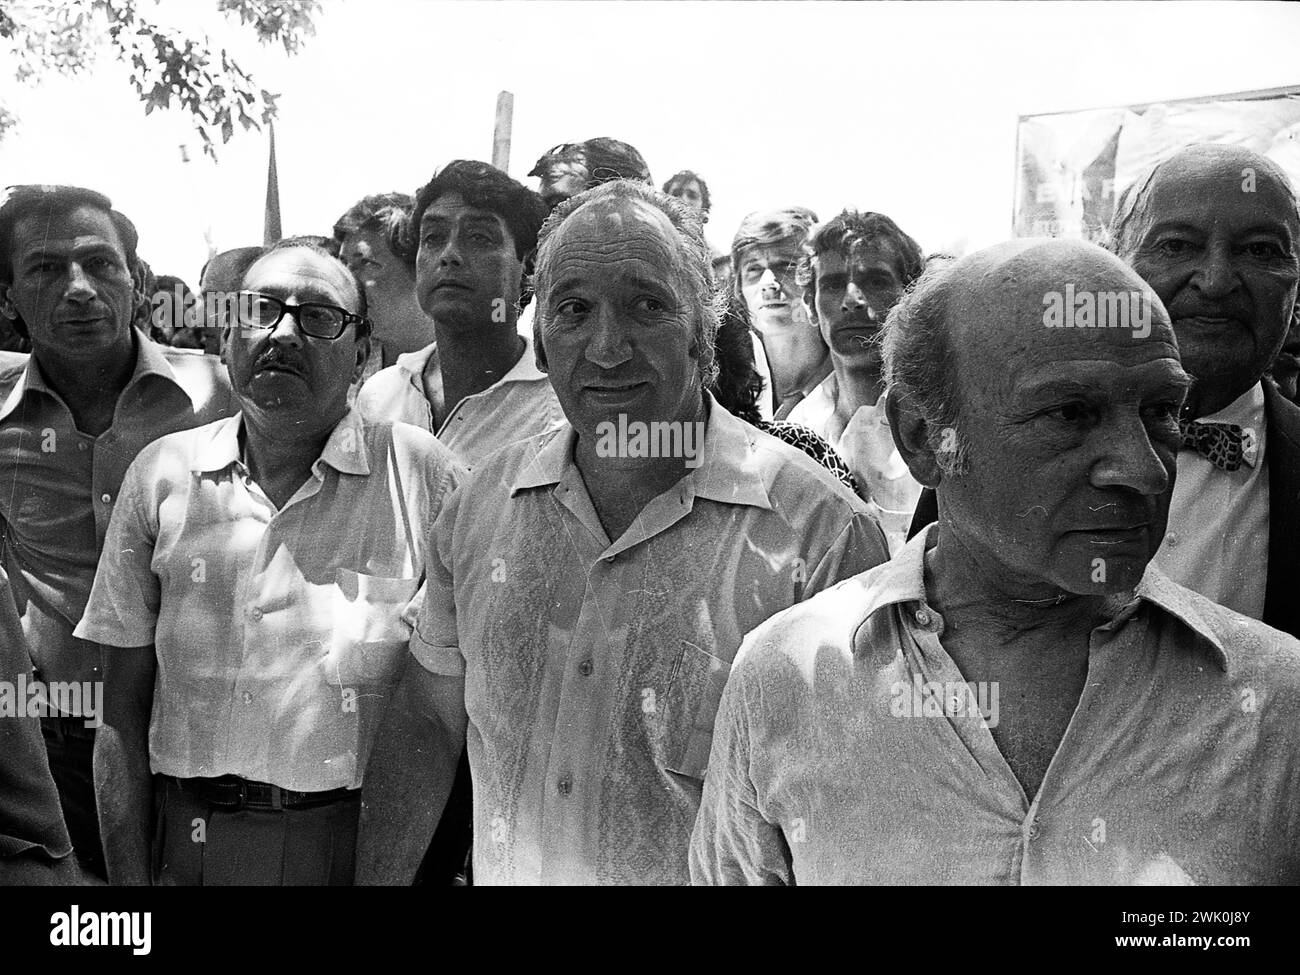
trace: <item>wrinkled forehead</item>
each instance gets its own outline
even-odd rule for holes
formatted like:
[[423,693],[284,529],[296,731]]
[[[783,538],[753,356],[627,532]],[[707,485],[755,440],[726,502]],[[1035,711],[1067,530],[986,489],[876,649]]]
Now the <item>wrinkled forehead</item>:
[[1293,236],[1300,236],[1300,217],[1293,189],[1287,177],[1270,159],[1244,152],[1184,153],[1162,164],[1154,173],[1141,217],[1147,225],[1170,220],[1196,220],[1198,215],[1235,216],[1256,221],[1261,219],[1288,228]]
[[22,217],[14,224],[11,238],[14,254],[20,254],[45,249],[107,245],[122,254],[126,253],[124,245],[109,213],[97,207],[83,205],[61,211],[37,210]]
[[359,305],[359,295],[353,276],[339,261],[306,248],[291,247],[275,251],[260,258],[250,267],[244,277],[243,286],[245,290],[264,292],[279,297],[295,296],[299,301],[321,301],[338,304],[348,310],[356,312]]
[[682,257],[676,231],[667,216],[657,208],[643,200],[596,200],[580,206],[556,229],[548,249],[552,263],[557,268],[567,261],[597,257],[608,259],[627,257],[651,262],[665,269],[681,269]]

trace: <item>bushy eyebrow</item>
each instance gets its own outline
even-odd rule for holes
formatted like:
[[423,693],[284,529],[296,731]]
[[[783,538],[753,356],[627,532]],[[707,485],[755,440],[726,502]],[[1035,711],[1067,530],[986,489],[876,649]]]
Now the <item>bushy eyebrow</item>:
[[[1069,397],[1092,398],[1097,395],[1098,390],[1095,384],[1065,379],[1046,379],[1019,384],[1017,390],[1020,398],[1029,399],[1045,399],[1057,397]],[[1189,390],[1193,383],[1193,378],[1184,372],[1165,377],[1150,391],[1154,395],[1166,393],[1176,394]]]

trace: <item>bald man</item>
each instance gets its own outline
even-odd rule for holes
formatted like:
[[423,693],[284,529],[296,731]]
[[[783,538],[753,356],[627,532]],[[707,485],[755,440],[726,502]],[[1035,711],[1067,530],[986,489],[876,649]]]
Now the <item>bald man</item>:
[[749,635],[737,656],[719,711],[702,806],[691,844],[691,876],[699,883],[1219,884],[1300,883],[1300,643],[1260,623],[1245,619],[1172,582],[1151,562],[1164,534],[1179,445],[1179,410],[1192,380],[1181,367],[1173,330],[1152,289],[1118,259],[1089,243],[1029,240],[1000,245],[926,273],[884,326],[886,407],[896,443],[916,479],[938,491],[940,517],[889,562],[780,614]]

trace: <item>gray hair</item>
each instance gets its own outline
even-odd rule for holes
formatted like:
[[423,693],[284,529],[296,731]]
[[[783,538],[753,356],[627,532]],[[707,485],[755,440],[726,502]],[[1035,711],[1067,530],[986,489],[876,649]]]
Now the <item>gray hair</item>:
[[891,311],[882,329],[883,374],[888,392],[894,392],[925,420],[929,433],[928,441],[942,472],[950,476],[958,476],[970,469],[967,449],[959,431],[960,405],[956,372],[953,361],[949,312],[953,302],[956,281],[953,271],[954,261],[931,260],[920,277]]
[[[717,375],[715,344],[726,298],[716,293],[710,246],[704,237],[703,224],[695,210],[649,185],[625,179],[620,179],[600,184],[564,201],[548,216],[539,233],[534,284],[538,300],[536,319],[538,337],[548,311],[542,296],[549,290],[551,257],[554,249],[553,238],[560,226],[585,204],[601,201],[643,201],[663,213],[675,229],[682,267],[696,312],[695,341],[699,350],[698,369],[704,388],[712,387]],[[540,366],[546,363],[540,340],[535,346]]]

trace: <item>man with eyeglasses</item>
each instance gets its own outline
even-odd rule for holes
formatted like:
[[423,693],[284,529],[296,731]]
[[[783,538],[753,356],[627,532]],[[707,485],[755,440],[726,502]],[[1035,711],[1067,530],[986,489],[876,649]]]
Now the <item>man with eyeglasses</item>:
[[[82,703],[102,679],[99,648],[73,636],[89,596],[97,563],[125,472],[138,451],[159,437],[229,416],[235,408],[225,373],[216,360],[160,347],[133,324],[149,300],[137,283],[137,234],[132,222],[97,191],[73,186],[12,186],[0,205],[0,316],[31,344],[31,355],[0,352],[0,563],[11,585],[0,597],[14,602],[38,686],[78,687]],[[97,716],[71,712],[73,699],[63,698],[68,707],[52,707],[39,719],[50,766],[77,857],[91,874],[104,875],[92,778],[92,753]]]
[[296,237],[274,246],[246,272],[227,346],[229,374],[242,411],[230,419],[160,440],[141,454],[128,473],[79,635],[106,644],[105,722],[96,747],[97,785],[111,883],[336,885],[351,883],[361,778],[374,732],[399,667],[423,593],[426,553],[435,516],[464,471],[435,437],[408,425],[369,422],[347,404],[348,387],[367,362],[369,327],[363,289],[346,266],[314,242]]

